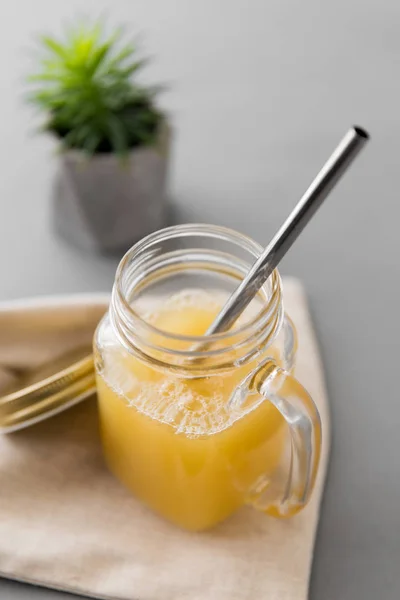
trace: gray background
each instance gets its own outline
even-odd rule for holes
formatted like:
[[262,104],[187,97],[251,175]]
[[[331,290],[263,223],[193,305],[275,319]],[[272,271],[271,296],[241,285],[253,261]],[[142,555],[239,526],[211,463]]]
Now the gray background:
[[[399,218],[400,3],[396,0],[338,0],[334,2],[267,0],[113,0],[108,11],[112,22],[135,23],[144,36],[145,48],[157,58],[148,71],[148,79],[168,81],[172,87],[162,101],[171,112],[177,130],[171,184],[175,218],[179,221],[205,221],[235,227],[266,243],[348,126],[356,121],[370,130],[373,140],[285,260],[281,271],[302,277],[307,287],[323,354],[331,402],[334,437],[331,463],[316,546],[311,585],[311,600],[398,600],[400,596],[400,459],[398,442],[400,413],[398,383],[399,353],[400,253]],[[107,4],[97,1],[14,0],[0,4],[1,135],[0,154],[0,299],[51,293],[110,289],[116,262],[82,255],[53,237],[49,228],[49,197],[54,164],[53,148],[47,140],[30,136],[35,120],[22,103],[22,77],[30,68],[29,36],[35,31],[58,29],[63,18],[76,13],[97,14]],[[0,582],[0,598],[56,600],[63,595],[6,581]]]

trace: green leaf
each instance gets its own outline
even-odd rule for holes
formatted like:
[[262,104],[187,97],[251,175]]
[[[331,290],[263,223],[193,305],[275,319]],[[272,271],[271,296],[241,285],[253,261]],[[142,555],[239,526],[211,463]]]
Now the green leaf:
[[[121,41],[123,39],[125,30],[125,26],[120,26],[107,38],[106,43],[111,47],[116,48]],[[125,44],[126,48],[127,44]]]
[[96,150],[100,144],[101,140],[101,136],[99,133],[95,132],[91,132],[87,137],[87,138],[84,145],[83,146],[83,150],[89,154],[90,155],[94,154]]
[[52,52],[57,55],[63,58],[66,56],[66,50],[62,45],[52,38],[48,36],[41,36],[41,40],[45,47]]
[[124,154],[128,149],[128,143],[127,139],[126,132],[121,122],[118,118],[111,114],[108,119],[108,127],[110,135],[110,140],[113,147],[118,154]]
[[90,61],[88,61],[87,71],[89,75],[94,75],[99,67],[104,61],[111,48],[108,44],[104,44],[99,48],[97,49]]
[[143,59],[133,63],[127,67],[120,70],[118,75],[122,78],[128,78],[134,73],[141,69],[142,67],[148,63],[148,59]]
[[27,77],[27,81],[32,83],[39,82],[43,82],[56,81],[60,79],[60,75],[55,73],[38,73],[40,74],[31,75]]
[[109,67],[111,69],[115,68],[119,68],[124,62],[126,60],[134,55],[136,50],[135,45],[132,43],[125,47],[116,54],[112,60],[110,60]]
[[62,142],[63,146],[71,148],[74,148],[76,145],[76,138],[77,134],[76,130],[71,130],[69,133],[62,138]]

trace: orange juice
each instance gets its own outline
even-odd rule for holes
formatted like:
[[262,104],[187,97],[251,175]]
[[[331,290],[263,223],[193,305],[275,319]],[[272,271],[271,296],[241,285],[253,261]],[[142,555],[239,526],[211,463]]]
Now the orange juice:
[[[218,373],[207,374],[193,379],[161,370],[141,360],[119,346],[112,346],[104,352],[104,368],[98,376],[98,392],[101,432],[105,456],[110,469],[138,498],[169,520],[189,530],[202,530],[210,527],[227,517],[248,500],[249,493],[261,485],[268,485],[268,480],[281,461],[286,433],[283,418],[272,405],[255,394],[242,407],[230,409],[228,403],[237,386],[256,366],[259,360]],[[221,302],[211,300],[199,292],[191,296],[191,302],[183,301],[184,293],[174,296],[146,316],[147,320],[157,328],[170,333],[192,336],[204,334],[220,309]],[[274,350],[268,349],[265,356],[272,355]]]

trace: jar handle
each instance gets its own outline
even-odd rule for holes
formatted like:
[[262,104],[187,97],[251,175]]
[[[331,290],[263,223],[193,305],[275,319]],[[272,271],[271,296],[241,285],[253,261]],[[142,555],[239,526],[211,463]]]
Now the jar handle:
[[282,470],[279,476],[269,484],[265,490],[251,495],[251,501],[255,507],[271,515],[281,517],[289,517],[295,514],[305,507],[311,495],[317,475],[321,449],[321,422],[317,408],[309,394],[299,381],[282,368],[273,359],[269,358],[260,364],[256,371],[246,378],[246,387],[250,393],[258,393],[275,407],[286,421],[289,433],[289,444],[286,468]]

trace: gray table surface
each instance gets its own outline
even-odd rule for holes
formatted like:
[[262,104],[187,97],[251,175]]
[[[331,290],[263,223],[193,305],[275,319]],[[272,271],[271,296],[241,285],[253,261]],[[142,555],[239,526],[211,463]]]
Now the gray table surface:
[[[351,0],[292,2],[277,0],[216,0],[164,2],[160,0],[112,1],[108,11],[111,21],[135,22],[144,35],[147,49],[157,57],[147,77],[167,81],[172,85],[162,102],[172,113],[177,133],[170,190],[177,222],[196,221],[219,223],[242,230],[265,244],[348,126],[355,121],[371,130],[372,142],[284,261],[281,271],[301,277],[307,287],[325,364],[332,410],[333,448],[311,578],[311,600],[398,600],[400,596],[400,457],[398,439],[400,412],[397,370],[399,366],[400,242],[399,228],[400,108],[400,3],[396,0]],[[58,29],[62,20],[79,10],[94,15],[108,4],[96,0],[56,2],[49,0],[15,0],[0,6],[1,133],[0,156],[0,300],[51,293],[110,289],[116,261],[82,255],[54,237],[48,224],[54,158],[48,140],[30,136],[35,119],[22,104],[23,87],[21,81],[30,66],[29,38],[35,31]],[[63,594],[0,580],[0,598],[57,600]]]

